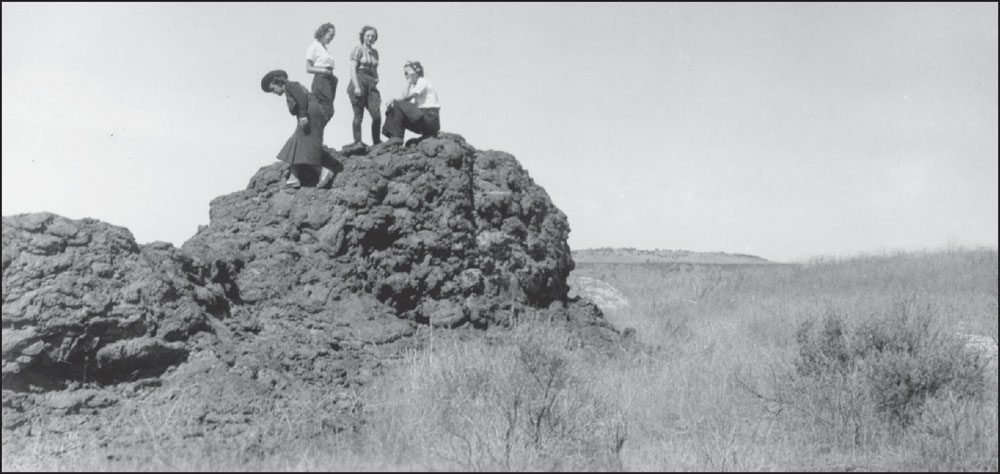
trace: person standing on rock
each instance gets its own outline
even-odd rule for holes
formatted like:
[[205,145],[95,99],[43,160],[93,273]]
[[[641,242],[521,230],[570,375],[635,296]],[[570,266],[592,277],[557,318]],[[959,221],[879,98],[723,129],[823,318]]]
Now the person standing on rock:
[[424,138],[435,135],[440,129],[439,111],[440,104],[436,90],[432,84],[424,77],[424,69],[419,61],[407,61],[404,67],[404,74],[407,79],[406,85],[400,98],[394,100],[388,105],[386,113],[386,122],[382,132],[393,141],[402,142],[406,129],[418,133]]
[[360,145],[362,141],[361,136],[361,126],[365,109],[367,109],[372,120],[371,129],[373,145],[381,143],[379,131],[382,124],[382,119],[380,110],[381,98],[377,85],[379,79],[377,69],[379,61],[378,51],[372,47],[378,38],[378,32],[373,26],[365,25],[360,32],[360,45],[356,46],[350,55],[351,67],[351,81],[347,89],[354,113],[352,126],[354,145]]
[[297,117],[296,129],[279,152],[276,158],[289,164],[290,169],[289,178],[284,185],[288,188],[301,188],[300,172],[302,167],[312,167],[319,171],[320,177],[316,187],[321,188],[329,184],[333,177],[333,171],[322,166],[323,151],[322,142],[326,116],[316,97],[312,94],[300,83],[288,80],[288,74],[282,70],[274,70],[267,73],[261,80],[261,87],[264,92],[279,95],[285,95],[289,113]]
[[327,48],[335,36],[336,32],[335,26],[331,23],[323,23],[314,34],[315,40],[308,48],[306,52],[306,72],[314,75],[311,87],[312,92],[318,101],[326,117],[325,125],[331,120],[334,113],[333,103],[336,93],[336,87],[339,79],[334,75],[334,60]]

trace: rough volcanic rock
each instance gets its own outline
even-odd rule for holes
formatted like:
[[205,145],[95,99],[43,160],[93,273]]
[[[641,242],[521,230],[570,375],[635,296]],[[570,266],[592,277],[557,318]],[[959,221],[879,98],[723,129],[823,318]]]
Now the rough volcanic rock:
[[408,147],[379,145],[362,158],[333,154],[339,172],[330,189],[303,188],[291,192],[280,187],[286,167],[279,162],[261,169],[245,190],[217,198],[211,202],[210,223],[183,245],[184,250],[232,271],[240,302],[264,311],[317,313],[345,295],[371,295],[405,320],[451,327],[469,322],[482,325],[495,321],[495,308],[506,303],[544,309],[554,302],[565,303],[568,289],[565,281],[574,264],[566,241],[569,229],[567,220],[510,154],[476,150],[457,135],[443,134]]
[[[111,383],[157,375],[187,358],[192,349],[209,349],[235,373],[279,387],[289,380],[319,385],[363,383],[381,364],[359,348],[387,345],[412,335],[421,324],[450,328],[468,324],[478,327],[511,322],[529,313],[608,329],[597,309],[567,299],[566,277],[574,266],[567,243],[568,221],[509,153],[476,150],[457,135],[443,134],[416,143],[374,146],[366,154],[350,157],[331,151],[328,164],[338,172],[331,189],[284,189],[281,185],[288,167],[280,162],[261,168],[244,190],[217,198],[211,202],[210,221],[179,250],[164,242],[138,246],[128,230],[89,219],[71,220],[45,213],[3,218],[3,382],[5,390],[60,389],[72,383]],[[189,342],[195,333],[211,335]]]
[[507,296],[536,307],[545,307],[555,301],[565,301],[568,290],[566,280],[574,265],[567,240],[570,229],[566,216],[553,205],[546,192],[534,182],[513,156],[503,152],[489,151],[476,153],[474,161],[474,198],[476,210],[476,239],[478,254],[478,264],[487,282],[485,294],[489,296]]
[[227,316],[229,306],[223,285],[211,281],[218,273],[165,242],[138,246],[129,230],[90,219],[72,220],[46,213],[4,217],[2,274],[3,390],[27,390],[32,386],[47,389],[64,388],[68,383],[93,381],[107,383],[160,374],[168,367],[186,359],[189,350],[184,341],[197,332],[208,330],[207,318]]
[[356,348],[389,344],[413,334],[422,325],[451,328],[467,324],[479,327],[509,323],[530,312],[546,312],[549,319],[573,320],[608,330],[599,312],[595,320],[592,309],[567,300],[566,276],[574,268],[567,242],[569,227],[566,218],[509,153],[476,150],[457,135],[442,134],[411,145],[380,145],[371,148],[366,155],[348,156],[329,150],[331,167],[339,171],[329,190],[308,187],[313,180],[305,176],[303,189],[289,190],[281,186],[288,168],[282,162],[263,167],[249,182],[247,189],[216,198],[210,205],[210,221],[181,248],[222,270],[232,282],[229,294],[235,315],[215,332],[226,341],[217,350],[233,370],[280,387],[293,382],[348,386],[364,382],[381,366],[379,361]]
[[[138,245],[128,230],[91,219],[70,220],[48,213],[3,217],[3,433],[5,450],[22,448],[39,426],[51,433],[76,433],[89,426],[97,443],[130,452],[132,445],[161,442],[130,423],[162,415],[185,442],[216,434],[239,445],[236,434],[259,432],[274,423],[258,418],[269,413],[303,412],[301,405],[323,399],[323,406],[309,406],[307,412],[325,414],[310,425],[318,432],[350,429],[358,401],[349,394],[381,373],[384,359],[422,342],[425,326],[469,331],[528,318],[562,321],[591,341],[616,347],[617,333],[593,302],[567,298],[567,277],[574,265],[567,243],[569,222],[511,154],[476,150],[457,135],[443,134],[404,145],[382,144],[349,156],[331,151],[326,163],[338,173],[329,189],[315,189],[315,177],[303,176],[303,189],[283,189],[287,166],[280,162],[260,168],[245,189],[212,200],[209,222],[179,249],[165,243]],[[69,434],[62,442],[84,443]]]

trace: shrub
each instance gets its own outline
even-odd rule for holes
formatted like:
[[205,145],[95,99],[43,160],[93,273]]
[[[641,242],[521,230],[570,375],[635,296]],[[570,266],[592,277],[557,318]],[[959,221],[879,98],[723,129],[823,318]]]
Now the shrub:
[[[984,360],[974,351],[967,350],[960,338],[935,327],[930,306],[918,307],[909,301],[899,303],[885,315],[876,315],[852,328],[842,315],[832,311],[827,312],[818,330],[810,321],[804,322],[795,335],[800,353],[795,365],[800,380],[824,391],[835,390],[852,394],[848,399],[851,403],[869,403],[873,412],[894,426],[907,428],[920,414],[927,399],[946,391],[959,399],[975,398],[985,393]],[[864,412],[861,408],[841,404],[830,408],[840,412]],[[835,398],[842,403],[844,398],[830,393],[818,393],[820,399]]]
[[796,339],[799,349],[799,358],[795,363],[798,374],[807,377],[818,377],[830,372],[845,374],[853,370],[854,362],[849,352],[845,324],[844,320],[832,312],[828,312],[822,321],[822,329],[814,330],[813,321],[808,319],[804,321],[796,332]]

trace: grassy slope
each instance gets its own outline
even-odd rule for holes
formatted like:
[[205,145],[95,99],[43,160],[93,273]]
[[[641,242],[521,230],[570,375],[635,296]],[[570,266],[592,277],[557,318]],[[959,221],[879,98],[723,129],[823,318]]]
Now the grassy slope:
[[747,385],[764,387],[777,375],[789,372],[798,353],[795,332],[802,322],[835,313],[856,324],[891,313],[902,304],[925,309],[942,328],[997,338],[997,255],[995,251],[951,251],[862,257],[797,265],[716,265],[685,267],[582,262],[572,276],[596,277],[620,289],[631,305],[606,315],[617,327],[632,327],[649,348],[639,351],[625,349],[611,357],[593,355],[560,329],[530,324],[483,339],[438,331],[431,346],[392,363],[393,374],[357,397],[371,421],[360,433],[298,439],[295,432],[315,432],[307,403],[294,413],[274,413],[256,436],[235,442],[246,449],[220,451],[207,439],[196,452],[182,446],[172,449],[170,432],[149,434],[161,447],[112,461],[97,448],[89,458],[70,460],[43,454],[58,452],[59,437],[41,438],[34,453],[4,453],[4,468],[79,469],[391,470],[422,469],[781,470],[997,470],[997,370],[995,360],[987,369],[987,395],[981,400],[934,399],[925,417],[905,433],[884,429],[878,419],[859,416],[854,423],[866,436],[848,441],[807,409],[777,410],[748,393]]

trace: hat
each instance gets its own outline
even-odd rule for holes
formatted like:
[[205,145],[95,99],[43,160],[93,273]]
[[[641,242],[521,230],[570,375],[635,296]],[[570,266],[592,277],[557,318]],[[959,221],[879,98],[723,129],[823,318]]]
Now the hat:
[[264,75],[261,81],[261,87],[262,91],[266,92],[270,92],[270,85],[273,80],[279,78],[287,80],[288,76],[286,72],[282,70],[273,70]]

